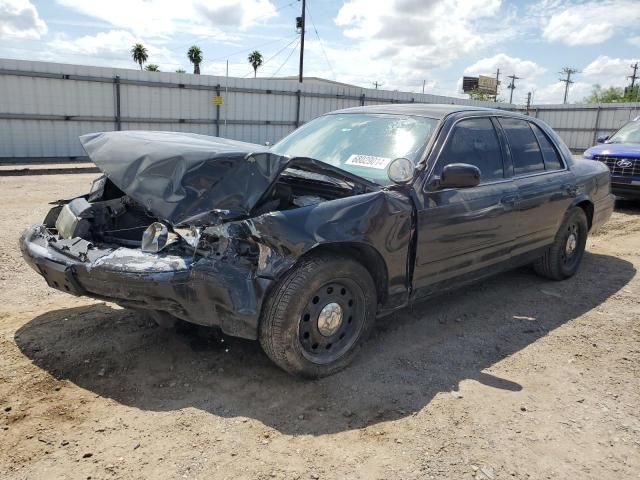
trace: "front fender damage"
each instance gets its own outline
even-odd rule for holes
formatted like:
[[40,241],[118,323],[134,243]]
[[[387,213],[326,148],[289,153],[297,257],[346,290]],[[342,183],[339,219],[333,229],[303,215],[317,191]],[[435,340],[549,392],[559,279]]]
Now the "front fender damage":
[[372,271],[375,265],[365,264],[379,284],[379,300],[382,309],[394,309],[407,304],[411,288],[408,266],[410,259],[411,238],[414,234],[413,204],[408,195],[398,191],[381,190],[290,210],[270,212],[253,218],[209,227],[202,231],[197,252],[202,258],[194,264],[194,272],[220,278],[225,273],[229,274],[225,281],[231,285],[229,301],[241,314],[256,315],[255,330],[262,305],[272,286],[304,256],[326,246],[343,253],[351,251],[370,251],[380,259],[378,272]]

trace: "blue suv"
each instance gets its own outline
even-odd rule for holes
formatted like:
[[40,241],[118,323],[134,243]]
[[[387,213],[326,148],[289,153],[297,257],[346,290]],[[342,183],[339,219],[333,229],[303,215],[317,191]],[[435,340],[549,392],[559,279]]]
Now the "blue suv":
[[626,124],[611,136],[602,136],[597,139],[599,144],[590,148],[584,152],[584,158],[604,162],[611,172],[611,191],[616,195],[627,198],[640,199],[640,116],[633,120]]

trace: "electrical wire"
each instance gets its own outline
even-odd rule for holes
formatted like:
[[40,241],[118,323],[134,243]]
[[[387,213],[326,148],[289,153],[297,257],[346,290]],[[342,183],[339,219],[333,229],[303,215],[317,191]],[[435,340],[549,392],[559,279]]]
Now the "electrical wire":
[[274,39],[270,41],[261,43],[262,44],[240,50],[235,51],[235,52],[211,59],[210,61],[212,62],[220,60],[225,60],[236,55],[250,51],[256,50],[256,49],[266,45],[270,45],[276,43],[278,43],[283,39],[279,38],[278,39]]
[[328,56],[324,47],[322,39],[320,37],[317,29],[314,22],[308,5],[306,5],[306,9],[313,28],[320,45],[321,49],[329,67],[332,73],[333,79],[336,82],[336,75],[331,63],[329,60]]
[[[278,38],[273,40],[269,42],[264,42],[257,46],[240,50],[230,54],[223,56],[210,59],[207,59],[208,62],[215,62],[213,61],[228,59],[228,58],[237,54],[243,53],[247,51],[254,50],[262,46],[267,45],[278,42],[282,39]],[[280,6],[273,11],[274,14],[288,7],[292,7],[298,1],[296,0]],[[191,43],[182,47],[173,47],[168,50],[176,52],[181,52],[185,49],[193,45],[195,43],[191,42]],[[254,23],[256,21],[262,20],[267,18],[267,15],[254,19]]]
[[270,78],[274,78],[287,63],[291,57],[292,55],[296,50],[300,42],[299,38],[298,41],[291,50],[288,56],[287,56],[285,60],[272,75]]
[[[267,63],[276,57],[287,48],[299,39],[297,35],[294,39],[277,52],[268,59],[262,63],[261,67],[262,66],[266,65]],[[253,70],[241,78],[245,78],[255,72]]]

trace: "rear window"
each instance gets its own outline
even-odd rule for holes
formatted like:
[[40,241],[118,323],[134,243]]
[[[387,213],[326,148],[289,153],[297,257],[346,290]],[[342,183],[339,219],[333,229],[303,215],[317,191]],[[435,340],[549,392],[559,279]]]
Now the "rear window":
[[535,124],[530,124],[538,140],[542,153],[546,170],[558,170],[563,168],[563,166],[559,154],[545,133]]
[[511,118],[500,118],[499,121],[503,128],[507,137],[513,160],[515,176],[535,173],[544,171],[545,167],[542,154],[537,139],[527,121]]

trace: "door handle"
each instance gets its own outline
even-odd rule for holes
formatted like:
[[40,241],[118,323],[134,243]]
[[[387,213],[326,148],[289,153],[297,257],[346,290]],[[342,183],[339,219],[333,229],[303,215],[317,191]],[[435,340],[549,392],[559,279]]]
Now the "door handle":
[[569,196],[574,197],[577,195],[578,188],[577,185],[573,184],[565,184],[561,186],[563,190],[566,191]]
[[504,205],[513,207],[516,203],[518,197],[515,195],[509,195],[504,197],[503,197],[500,202],[500,203]]

